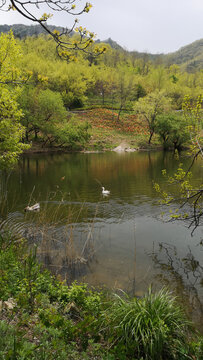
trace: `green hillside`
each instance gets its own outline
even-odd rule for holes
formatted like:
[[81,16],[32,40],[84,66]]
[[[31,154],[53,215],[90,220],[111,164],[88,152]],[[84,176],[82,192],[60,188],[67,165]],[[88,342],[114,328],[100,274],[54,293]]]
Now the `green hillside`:
[[[135,51],[129,52],[121,46],[115,41],[110,38],[101,42],[106,43],[111,46],[111,48],[118,51],[122,53],[127,53],[138,59],[142,59],[156,63],[163,63],[169,65],[173,64],[177,64],[181,66],[184,71],[191,72],[202,69],[203,67],[203,39],[198,40],[190,44],[179,49],[178,51],[164,55],[165,54],[154,54],[142,52]],[[45,33],[45,30],[39,25],[31,25],[15,24],[13,25],[0,25],[0,32],[9,32],[10,29],[12,29],[15,36],[21,39],[30,36],[37,36],[42,33]],[[64,28],[56,26],[50,25],[47,27],[52,31],[55,29],[61,32]],[[96,43],[100,43],[101,41],[97,39]]]
[[173,64],[184,65],[184,69],[189,72],[193,72],[195,70],[199,70],[203,68],[203,39],[200,39],[190,44],[179,49],[179,50],[164,57],[166,61],[170,64]]

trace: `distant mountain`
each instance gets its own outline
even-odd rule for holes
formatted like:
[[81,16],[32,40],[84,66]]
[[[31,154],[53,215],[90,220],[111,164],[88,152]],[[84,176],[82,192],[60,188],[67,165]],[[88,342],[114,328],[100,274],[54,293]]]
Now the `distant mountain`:
[[[181,68],[189,72],[193,72],[197,70],[203,69],[203,39],[198,40],[188,45],[181,48],[177,51],[172,53],[166,54],[153,54],[135,51],[129,52],[121,46],[115,41],[110,38],[106,40],[102,41],[103,42],[108,44],[115,50],[129,53],[137,58],[144,58],[157,63],[163,63],[169,65],[173,64],[177,64],[181,66]],[[15,36],[19,38],[22,38],[30,36],[37,36],[42,33],[47,33],[40,25],[30,25],[16,24],[14,25],[0,25],[0,32],[9,32],[10,29],[12,29]],[[52,31],[55,29],[60,32],[64,31],[62,27],[52,25],[48,25],[48,28]],[[98,40],[95,42],[99,43],[102,42]]]
[[186,71],[191,72],[195,71],[193,70],[198,70],[203,69],[203,39],[200,39],[190,44],[180,48],[178,51],[169,54],[164,56],[165,60],[170,64],[174,64],[183,65]]
[[[115,41],[110,38],[109,38],[106,40],[102,41],[102,43],[105,43],[110,45],[111,47],[112,48],[116,50],[119,50],[124,51],[124,48],[121,46]],[[100,42],[100,41],[101,40],[97,41]]]
[[[188,72],[192,72],[203,69],[203,38],[181,48],[177,51],[172,53],[164,54],[154,54],[142,52],[134,51],[128,52],[138,58],[147,58],[152,61],[158,63],[163,63],[168,65],[175,64],[179,65]],[[102,42],[109,44],[113,49],[123,51],[127,51],[117,43],[110,38]]]
[[[39,24],[37,25],[29,25],[19,24],[16,24],[12,25],[0,25],[0,33],[2,32],[6,33],[10,31],[12,29],[14,36],[20,38],[20,39],[31,36],[37,36],[40,34],[47,34],[46,30],[43,29]],[[52,31],[55,29],[61,32],[65,29],[62,27],[51,25],[46,26]]]

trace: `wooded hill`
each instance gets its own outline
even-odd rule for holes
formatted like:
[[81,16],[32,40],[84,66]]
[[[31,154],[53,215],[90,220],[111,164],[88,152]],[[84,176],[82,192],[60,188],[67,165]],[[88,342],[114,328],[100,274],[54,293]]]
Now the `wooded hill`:
[[[190,44],[180,48],[178,51],[172,53],[164,54],[153,54],[144,52],[140,52],[136,51],[129,52],[123,48],[115,41],[110,38],[101,42],[111,45],[112,49],[123,52],[130,53],[134,57],[147,59],[153,62],[161,64],[162,63],[168,65],[177,64],[181,66],[184,71],[190,72],[194,72],[203,68],[203,39],[198,40]],[[7,33],[12,29],[15,37],[22,39],[29,36],[37,36],[42,33],[45,33],[45,30],[39,25],[33,25],[16,24],[12,25],[0,25],[0,32]],[[55,29],[61,32],[64,28],[56,26],[50,24],[49,27],[52,32]],[[96,43],[100,43],[101,41],[97,40]]]
[[195,70],[199,70],[203,68],[203,39],[200,39],[186,46],[182,47],[177,51],[173,53],[171,53],[165,56],[169,63],[169,64],[173,64],[174,63],[180,65],[184,64],[184,70],[185,70],[189,72],[194,72]]

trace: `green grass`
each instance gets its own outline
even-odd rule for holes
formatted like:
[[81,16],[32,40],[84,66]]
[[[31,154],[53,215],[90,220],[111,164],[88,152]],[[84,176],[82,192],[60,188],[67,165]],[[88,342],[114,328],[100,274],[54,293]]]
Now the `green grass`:
[[[126,295],[120,296],[90,288],[85,284],[74,283],[69,286],[54,277],[47,271],[42,269],[37,260],[35,249],[31,251],[26,247],[25,241],[17,241],[9,234],[5,232],[1,234],[0,251],[0,298],[1,302],[0,311],[0,359],[5,360],[33,360],[65,360],[69,359],[76,360],[94,359],[99,360],[135,359],[140,360],[181,360],[185,359],[196,360],[203,360],[203,338],[192,332],[191,325],[173,295],[164,289],[154,295],[150,290],[142,299],[130,298]],[[12,302],[13,306],[9,309],[6,302]]]
[[187,352],[187,339],[186,334],[191,325],[187,319],[183,311],[177,303],[175,298],[166,290],[164,289],[154,294],[149,289],[149,293],[140,299],[124,297],[116,296],[110,307],[104,312],[105,324],[109,324],[105,330],[111,343],[117,344],[118,348],[122,347],[130,357],[141,359],[139,358],[154,360],[171,359],[182,359],[187,358],[185,352]]

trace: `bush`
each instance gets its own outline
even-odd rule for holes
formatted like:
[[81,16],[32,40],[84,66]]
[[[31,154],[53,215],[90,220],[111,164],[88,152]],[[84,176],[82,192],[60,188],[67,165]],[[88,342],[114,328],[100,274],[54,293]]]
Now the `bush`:
[[90,135],[88,131],[90,127],[90,126],[87,122],[83,123],[78,122],[73,119],[72,119],[57,131],[57,142],[65,147],[69,148],[71,150],[75,150],[83,148],[90,138]]

